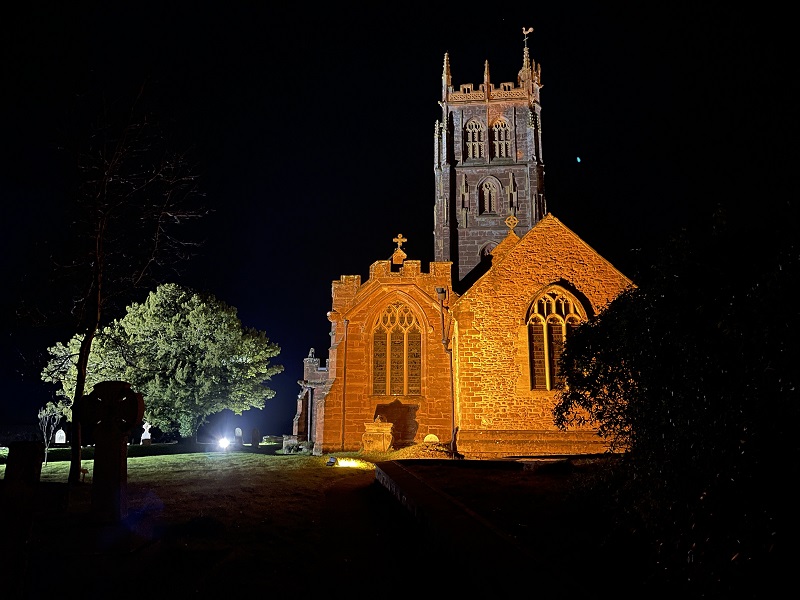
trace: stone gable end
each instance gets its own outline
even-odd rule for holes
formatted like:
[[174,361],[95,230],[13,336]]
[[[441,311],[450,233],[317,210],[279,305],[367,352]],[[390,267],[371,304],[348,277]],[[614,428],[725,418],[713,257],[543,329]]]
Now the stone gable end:
[[[584,307],[588,316],[599,312],[632,282],[554,217],[549,215],[505,252],[497,263],[454,303],[453,312],[457,325],[454,347],[458,369],[457,410],[459,414],[459,448],[473,456],[490,456],[511,453],[511,449],[497,440],[516,439],[518,444],[531,444],[520,448],[521,453],[534,452],[551,453],[556,450],[552,443],[557,430],[553,423],[552,411],[555,401],[555,391],[532,390],[529,362],[530,355],[526,319],[533,299],[549,286],[559,283],[589,305]],[[599,441],[588,429],[584,432],[574,432],[561,439],[571,453],[586,453],[598,448]],[[518,436],[508,433],[515,431],[528,433]]]

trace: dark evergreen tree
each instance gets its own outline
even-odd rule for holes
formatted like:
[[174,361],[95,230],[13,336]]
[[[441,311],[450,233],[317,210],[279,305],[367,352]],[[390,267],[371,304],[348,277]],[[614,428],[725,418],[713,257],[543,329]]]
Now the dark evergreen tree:
[[797,390],[798,313],[793,290],[798,289],[798,247],[788,221],[765,224],[730,220],[718,211],[710,225],[684,231],[661,250],[658,257],[637,277],[637,288],[617,298],[597,319],[581,326],[567,344],[562,365],[566,378],[553,417],[561,428],[586,421],[595,424],[616,449],[625,450],[613,484],[617,506],[625,508],[625,525],[645,539],[652,550],[652,575],[657,585],[672,584],[678,594],[760,597],[790,562],[798,523],[789,500],[792,495],[784,461],[798,452],[798,437],[791,432],[800,415]]

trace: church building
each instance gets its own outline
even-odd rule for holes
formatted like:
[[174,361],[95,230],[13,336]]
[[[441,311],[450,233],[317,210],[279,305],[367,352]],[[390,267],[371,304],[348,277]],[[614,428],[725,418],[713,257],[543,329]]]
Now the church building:
[[559,382],[558,360],[573,328],[601,312],[614,298],[634,284],[546,209],[540,97],[542,69],[530,57],[526,42],[516,82],[491,83],[487,60],[482,84],[452,85],[449,54],[445,54],[442,76],[442,120],[435,123],[435,157],[434,258],[427,271],[402,249],[406,239],[398,233],[392,259],[373,262],[366,282],[358,275],[344,275],[332,283],[331,344],[324,367],[312,351],[305,362],[292,437],[312,448],[314,454],[403,446],[438,440],[467,459],[601,453],[608,448],[593,428],[561,431],[553,423],[552,411]]

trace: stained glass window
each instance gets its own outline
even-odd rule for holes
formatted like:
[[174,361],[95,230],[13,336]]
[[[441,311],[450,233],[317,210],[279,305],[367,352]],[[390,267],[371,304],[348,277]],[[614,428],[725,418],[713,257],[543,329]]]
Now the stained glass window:
[[563,384],[563,378],[559,372],[559,363],[567,338],[585,317],[585,310],[576,298],[561,288],[553,287],[535,299],[531,306],[527,321],[528,326],[529,361],[531,389],[540,390],[551,390]]
[[397,302],[387,307],[376,322],[373,333],[372,390],[374,395],[421,395],[422,347],[421,329],[412,311],[404,303]]

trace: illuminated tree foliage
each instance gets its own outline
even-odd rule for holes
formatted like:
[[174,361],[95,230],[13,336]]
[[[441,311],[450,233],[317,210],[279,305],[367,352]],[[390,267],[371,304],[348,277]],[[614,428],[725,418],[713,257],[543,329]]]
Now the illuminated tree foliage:
[[[184,437],[194,436],[210,415],[228,409],[237,414],[252,408],[262,409],[275,392],[266,385],[271,377],[283,371],[283,367],[269,362],[281,352],[277,344],[270,342],[264,333],[242,325],[235,309],[209,295],[202,295],[174,284],[163,284],[143,302],[130,305],[125,316],[104,328],[96,338],[86,381],[121,380],[129,382],[136,391],[144,395],[146,420],[164,431],[177,431]],[[52,359],[42,376],[46,380],[62,383],[62,394],[68,395],[75,353],[81,342],[77,335],[66,346],[59,344],[50,349]]]
[[789,294],[798,287],[798,249],[793,236],[781,236],[778,227],[755,248],[739,228],[731,228],[719,216],[710,231],[685,232],[666,247],[635,289],[619,297],[597,319],[580,327],[567,345],[561,364],[567,377],[553,414],[557,425],[565,429],[577,423],[592,422],[617,449],[627,449],[612,487],[616,506],[625,508],[625,525],[649,541],[655,586],[671,583],[679,593],[755,596],[787,566],[798,524],[790,505],[792,477],[778,468],[782,457],[794,457],[799,449],[794,428],[800,414],[797,393],[798,311]]

